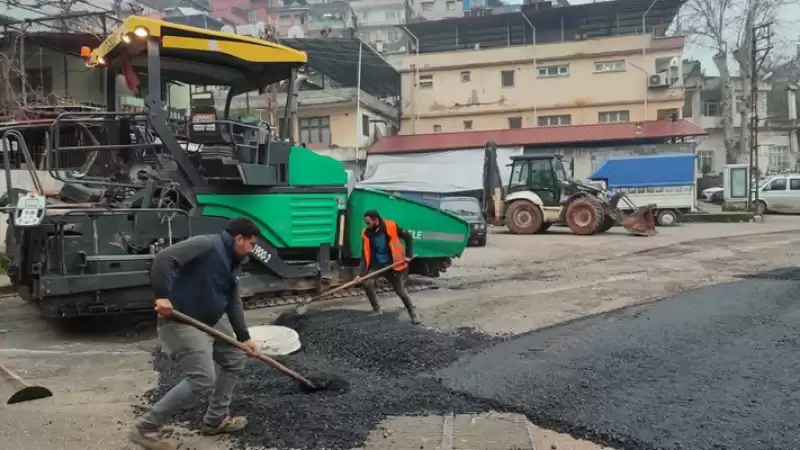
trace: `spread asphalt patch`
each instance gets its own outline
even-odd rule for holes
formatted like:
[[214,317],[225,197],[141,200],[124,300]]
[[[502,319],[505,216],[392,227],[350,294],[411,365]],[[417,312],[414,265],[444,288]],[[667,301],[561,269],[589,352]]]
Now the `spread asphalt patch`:
[[445,387],[514,407],[527,415],[532,421],[615,447],[635,449],[747,450],[800,449],[800,286],[797,282],[750,280],[698,290],[656,303],[586,319],[522,336],[439,372]]
[[[231,437],[236,448],[260,447],[288,449],[349,449],[363,444],[372,430],[388,416],[464,413],[491,410],[490,406],[465,395],[448,391],[427,374],[452,364],[459,358],[503,341],[503,339],[486,337],[465,329],[451,335],[444,335],[399,319],[395,313],[375,316],[346,310],[309,314],[299,330],[304,348],[294,355],[276,358],[290,367],[311,378],[341,378],[350,384],[345,392],[333,390],[310,393],[303,393],[294,382],[263,363],[256,361],[250,363],[238,388],[231,410],[232,414],[247,415],[250,425]],[[154,363],[160,374],[159,386],[145,395],[146,404],[157,400],[180,379],[180,372],[169,358],[158,353]],[[177,420],[189,422],[193,428],[199,428],[205,405],[201,404],[178,416]]]
[[[307,376],[339,376],[351,384],[347,392],[302,393],[294,382],[259,362],[250,363],[232,406],[232,413],[248,415],[250,426],[231,437],[236,448],[258,447],[347,449],[362,445],[370,432],[388,416],[484,412],[492,409],[526,414],[535,423],[620,449],[763,450],[800,448],[800,282],[755,279],[698,290],[652,304],[595,316],[508,339],[486,337],[465,329],[451,336],[413,325],[390,314],[377,317],[358,312],[338,311],[311,314],[300,330],[304,351],[279,359]],[[148,402],[159,397],[180,378],[171,361],[159,355],[155,365],[161,375],[159,387],[145,395]],[[203,404],[177,417],[199,428]]]

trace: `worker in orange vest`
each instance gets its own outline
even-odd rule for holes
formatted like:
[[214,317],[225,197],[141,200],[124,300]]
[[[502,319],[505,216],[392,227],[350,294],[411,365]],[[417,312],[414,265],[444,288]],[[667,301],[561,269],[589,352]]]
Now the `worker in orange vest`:
[[[365,228],[362,232],[362,240],[363,256],[361,264],[361,272],[362,276],[372,271],[378,270],[397,262],[402,262],[383,276],[391,285],[404,304],[413,323],[418,324],[419,320],[411,300],[405,288],[405,280],[409,262],[412,258],[405,255],[413,255],[412,249],[413,245],[411,234],[397,225],[395,221],[382,219],[378,212],[373,209],[364,213]],[[371,306],[376,314],[381,314],[381,308],[378,303],[373,278],[362,282]],[[401,238],[405,243],[405,251],[402,244]]]

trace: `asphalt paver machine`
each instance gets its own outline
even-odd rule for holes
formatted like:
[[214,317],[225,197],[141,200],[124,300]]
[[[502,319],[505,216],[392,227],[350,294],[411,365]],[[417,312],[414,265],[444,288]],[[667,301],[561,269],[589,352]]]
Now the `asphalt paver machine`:
[[[306,64],[307,54],[271,42],[134,16],[126,19],[98,48],[86,52],[88,66],[106,73],[107,105],[117,105],[117,79],[124,78],[127,88],[144,96],[144,112],[98,111],[64,112],[33,131],[17,123],[0,125],[0,137],[6,173],[5,209],[10,212],[6,237],[6,271],[22,296],[36,304],[45,316],[57,318],[153,310],[149,271],[157,251],[193,235],[220,232],[231,218],[248,217],[263,231],[238,284],[246,306],[257,307],[306,301],[309,296],[352,280],[360,258],[364,211],[374,208],[413,232],[417,257],[410,266],[411,273],[435,278],[465,249],[469,233],[468,224],[454,215],[380,191],[357,189],[348,194],[346,171],[341,162],[272,136],[270,123],[228,120],[232,97],[287,79],[291,96],[297,71]],[[205,121],[196,134],[190,121],[183,136],[170,125],[161,93],[164,82],[229,87],[223,117]],[[31,176],[25,190],[11,181],[20,178],[9,162],[13,154]],[[35,140],[43,148],[41,156],[29,144]]]

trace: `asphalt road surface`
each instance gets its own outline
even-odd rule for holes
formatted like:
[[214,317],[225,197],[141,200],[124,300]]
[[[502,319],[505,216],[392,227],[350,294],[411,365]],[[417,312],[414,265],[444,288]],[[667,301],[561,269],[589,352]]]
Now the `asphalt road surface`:
[[723,449],[759,450],[800,448],[800,287],[799,281],[754,278],[725,285],[703,288],[652,304],[588,318],[521,336],[439,372],[448,388],[494,402],[525,413],[535,422],[619,448],[716,450]]

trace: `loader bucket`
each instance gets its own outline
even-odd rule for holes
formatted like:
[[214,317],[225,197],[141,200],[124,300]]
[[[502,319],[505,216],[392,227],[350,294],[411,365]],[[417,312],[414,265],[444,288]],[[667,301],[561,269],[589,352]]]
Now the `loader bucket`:
[[622,226],[632,233],[642,236],[651,236],[657,234],[655,223],[654,211],[657,206],[652,204],[647,206],[637,207],[633,213],[625,217],[620,224]]
[[[617,223],[629,231],[640,236],[651,236],[657,234],[655,226],[655,219],[654,212],[656,208],[656,204],[650,204],[645,206],[637,207],[622,193],[618,192],[613,195],[609,202],[605,207],[606,214],[613,218]],[[635,207],[634,213],[626,216],[617,206],[620,200],[624,200],[629,206]]]

